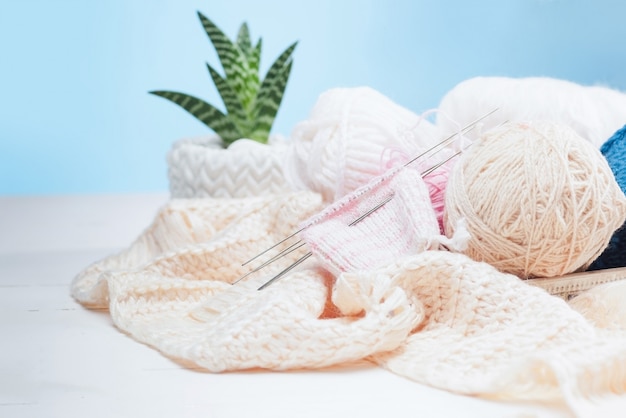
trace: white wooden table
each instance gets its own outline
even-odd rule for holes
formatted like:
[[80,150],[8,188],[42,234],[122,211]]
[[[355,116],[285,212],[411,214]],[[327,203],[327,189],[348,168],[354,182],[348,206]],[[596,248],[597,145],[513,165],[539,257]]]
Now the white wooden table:
[[[133,340],[115,328],[106,311],[93,311],[83,308],[70,297],[69,288],[72,278],[87,265],[127,246],[151,222],[156,211],[168,198],[166,194],[134,195],[23,197],[0,197],[0,417],[255,417],[498,417],[572,417],[568,411],[556,406],[492,402],[475,398],[455,395],[418,384],[366,363],[315,371],[226,373],[214,374],[182,368],[154,350]],[[604,408],[623,410],[626,417],[626,403],[621,400]]]

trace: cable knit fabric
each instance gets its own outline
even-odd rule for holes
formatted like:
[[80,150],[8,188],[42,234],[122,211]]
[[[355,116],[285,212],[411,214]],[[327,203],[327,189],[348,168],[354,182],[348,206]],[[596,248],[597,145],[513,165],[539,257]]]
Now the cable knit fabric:
[[175,142],[167,154],[169,189],[172,198],[236,198],[260,196],[270,193],[285,193],[293,190],[284,177],[282,166],[287,146],[286,138],[272,134],[267,145],[248,139],[239,139],[224,150],[220,137],[208,136],[182,139]]
[[[457,393],[501,399],[563,400],[575,413],[586,398],[626,391],[626,335],[623,321],[610,321],[611,328],[604,327],[593,304],[572,305],[491,266],[452,252],[428,250],[402,257],[379,267],[332,274],[313,258],[265,290],[257,291],[258,286],[301,255],[293,253],[233,286],[233,282],[249,269],[240,264],[284,237],[321,210],[321,196],[310,192],[239,199],[173,200],[159,211],[154,221],[128,249],[85,268],[72,283],[72,295],[87,307],[108,307],[116,327],[185,365],[191,364],[213,372],[259,368],[278,370],[325,367],[364,358],[406,378]],[[626,292],[626,283],[612,283],[611,292]]]

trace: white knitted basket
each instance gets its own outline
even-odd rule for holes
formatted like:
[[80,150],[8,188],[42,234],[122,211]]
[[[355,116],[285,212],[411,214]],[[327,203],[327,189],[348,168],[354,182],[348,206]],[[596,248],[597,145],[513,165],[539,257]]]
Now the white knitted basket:
[[167,156],[169,187],[172,198],[197,198],[202,197],[225,198],[237,198],[259,196],[290,191],[291,189],[283,174],[282,166],[286,145],[284,138],[272,135],[267,145],[248,139],[239,139],[224,150],[217,135],[196,138],[182,139],[174,143]]

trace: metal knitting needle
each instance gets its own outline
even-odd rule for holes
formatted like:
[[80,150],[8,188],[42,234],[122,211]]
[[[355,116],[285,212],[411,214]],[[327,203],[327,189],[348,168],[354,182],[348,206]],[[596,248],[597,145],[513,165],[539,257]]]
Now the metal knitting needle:
[[[233,285],[252,274],[259,271],[268,265],[283,257],[304,246],[306,243],[301,240],[299,240],[283,250],[268,260],[232,282]],[[300,229],[286,238],[280,241],[248,261],[241,266],[244,266],[267,252],[303,231],[311,225],[305,227]],[[362,215],[356,220],[348,225],[351,226],[358,222],[389,201],[394,196],[392,196],[382,204],[370,209],[366,214]]]
[[437,152],[444,147],[456,137],[464,134],[474,129],[477,124],[497,111],[500,108],[494,108],[493,110],[471,122],[464,127],[459,131],[452,134],[448,137],[434,146],[413,158],[403,165],[405,167],[411,164],[421,158],[432,152],[434,154],[433,150]]
[[[268,265],[279,259],[304,246],[306,243],[300,240],[295,243],[291,245],[281,252],[260,265],[237,279],[232,284],[236,284],[243,279],[254,273],[259,271]],[[281,241],[284,242],[285,240]],[[268,250],[264,251],[267,252]]]
[[257,290],[260,291],[264,289],[276,281],[281,278],[290,271],[305,261],[313,255],[310,251],[302,257],[285,269],[276,275],[271,279],[258,288]]
[[[265,262],[254,269],[245,274],[236,280],[232,283],[233,285],[252,274],[259,271],[268,265],[281,258],[293,252],[306,245],[306,243],[300,240],[295,243],[291,245],[281,252]],[[359,222],[379,208],[381,207],[393,198],[393,194],[392,194],[378,204],[373,208],[369,210],[350,223],[349,226],[354,225]]]
[[292,238],[304,230],[306,227],[298,230],[266,249],[252,258],[243,263],[241,266],[244,266],[255,260],[281,244]]
[[[306,254],[266,282],[256,290],[262,290],[281,278],[289,272],[312,256],[312,252],[307,252]],[[392,193],[384,199],[375,206],[351,222],[348,226],[352,226],[360,222],[367,217],[390,201],[394,197],[394,193]],[[305,245],[304,242],[301,246]]]

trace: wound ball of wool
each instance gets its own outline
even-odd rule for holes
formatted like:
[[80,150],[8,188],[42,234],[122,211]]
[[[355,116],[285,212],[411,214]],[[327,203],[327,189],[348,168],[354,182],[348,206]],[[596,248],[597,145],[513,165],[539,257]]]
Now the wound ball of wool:
[[[492,110],[498,108],[498,112],[483,121],[485,131],[506,121],[514,122],[530,120],[548,120],[569,126],[598,149],[626,120],[626,94],[617,90],[601,86],[587,86],[565,80],[546,77],[474,77],[459,83],[444,96],[440,103],[437,124],[444,135],[454,132],[461,127]],[[467,135],[475,139],[478,130],[474,130]]]
[[310,190],[321,194],[326,203],[334,202],[365,184],[371,179],[385,172],[388,168],[385,159],[391,149],[414,156],[440,141],[437,128],[429,121],[396,103],[381,93],[369,87],[331,88],[320,95],[307,119],[297,123],[291,134],[291,143],[283,166],[286,179],[297,189]]
[[567,126],[545,121],[509,123],[486,132],[463,154],[451,173],[446,190],[444,222],[447,235],[452,234],[459,219],[463,218],[471,236],[465,254],[476,260],[487,262],[501,271],[514,274],[522,278],[539,277],[552,277],[586,269],[605,249],[614,231],[622,225],[626,218],[626,198],[616,181],[607,162],[599,150]]
[[[608,140],[603,144],[600,150],[605,157],[614,174],[616,180],[622,191],[626,193],[626,125],[620,129]],[[608,246],[605,250],[592,264],[589,269],[594,270],[621,267],[626,267],[626,224],[625,224],[613,234]]]

